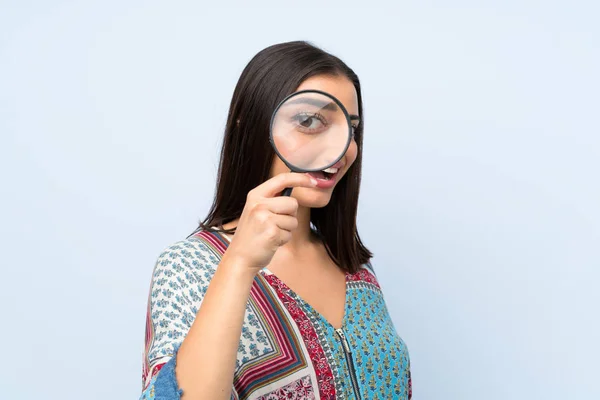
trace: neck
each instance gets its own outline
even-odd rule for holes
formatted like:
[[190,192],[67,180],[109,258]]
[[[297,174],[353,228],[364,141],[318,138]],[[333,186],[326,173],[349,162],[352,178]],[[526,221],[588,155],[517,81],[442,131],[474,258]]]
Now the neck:
[[298,227],[292,232],[292,236],[291,240],[282,247],[286,248],[290,251],[294,253],[303,249],[312,241],[312,235],[310,227],[310,221],[311,209],[308,207],[299,206],[297,212]]

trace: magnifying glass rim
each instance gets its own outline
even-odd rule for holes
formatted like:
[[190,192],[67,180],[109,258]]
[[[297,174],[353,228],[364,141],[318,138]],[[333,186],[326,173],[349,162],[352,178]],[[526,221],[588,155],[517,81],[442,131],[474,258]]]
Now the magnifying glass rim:
[[[307,89],[295,92],[294,92],[285,97],[278,105],[275,109],[271,117],[269,139],[275,152],[288,168],[295,172],[312,172],[321,171],[335,165],[344,156],[350,145],[352,138],[352,128],[349,114],[341,102],[334,96],[326,92],[315,89]],[[327,96],[335,102],[340,108],[345,116],[348,127],[348,139],[343,151],[337,159],[325,167],[317,169],[306,169],[298,168],[289,163],[278,150],[274,142],[273,133],[273,126],[276,114],[282,105],[289,99],[303,93],[315,93]]]

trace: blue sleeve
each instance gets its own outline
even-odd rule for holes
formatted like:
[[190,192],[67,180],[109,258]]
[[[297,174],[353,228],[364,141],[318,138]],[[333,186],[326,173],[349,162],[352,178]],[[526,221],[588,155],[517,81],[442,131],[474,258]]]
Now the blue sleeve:
[[[183,393],[182,389],[178,387],[175,371],[176,365],[176,354],[179,346],[176,347],[175,353],[171,359],[163,366],[157,375],[152,378],[148,387],[143,392],[139,400],[180,400]],[[238,400],[237,393],[233,387],[230,400]]]
[[178,349],[177,348],[175,353],[170,359],[151,380],[147,388],[143,392],[139,400],[179,400],[184,392],[178,386],[175,374],[176,360],[176,353]]

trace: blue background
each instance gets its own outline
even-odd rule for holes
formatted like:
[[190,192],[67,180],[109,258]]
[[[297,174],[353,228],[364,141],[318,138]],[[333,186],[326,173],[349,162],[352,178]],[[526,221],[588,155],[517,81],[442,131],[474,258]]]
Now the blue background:
[[509,1],[291,2],[216,2],[107,0],[103,1],[0,1],[0,227],[1,265],[0,396],[5,399],[127,399],[139,397],[146,299],[154,261],[164,247],[186,236],[205,215],[212,200],[219,151],[228,105],[239,74],[253,55],[270,44],[305,38],[342,58],[359,74],[364,88],[365,126],[364,176],[359,211],[360,233],[370,249],[394,320],[411,353],[415,399],[600,399],[599,247],[600,240],[599,7],[593,1]]

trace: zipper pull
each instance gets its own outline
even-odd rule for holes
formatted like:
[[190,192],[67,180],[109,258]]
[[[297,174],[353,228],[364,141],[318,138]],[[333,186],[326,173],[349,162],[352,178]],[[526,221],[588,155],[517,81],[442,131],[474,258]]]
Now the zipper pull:
[[344,349],[347,353],[351,353],[351,350],[348,342],[344,333],[342,329],[340,328],[341,329],[336,329],[336,331],[342,340],[342,342]]

